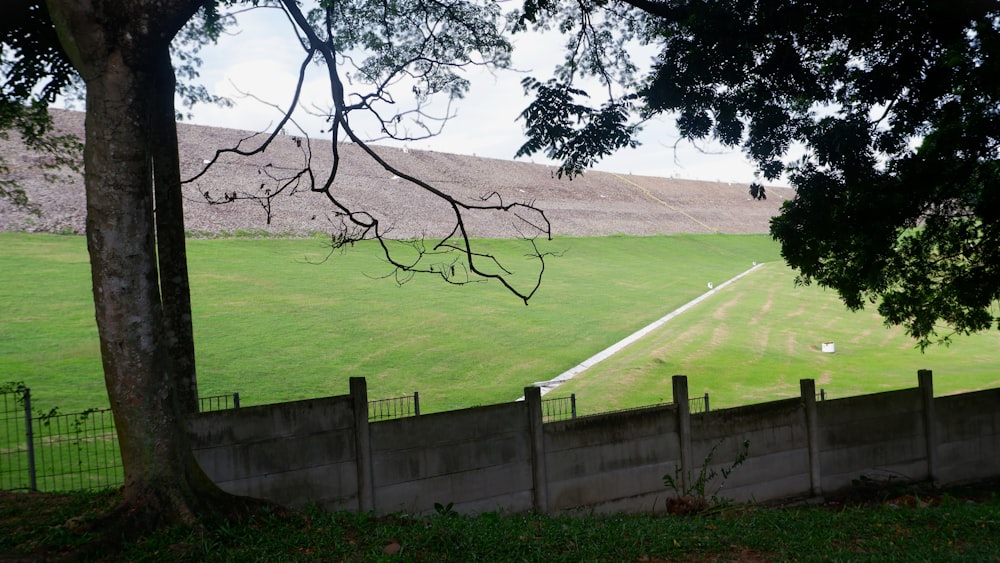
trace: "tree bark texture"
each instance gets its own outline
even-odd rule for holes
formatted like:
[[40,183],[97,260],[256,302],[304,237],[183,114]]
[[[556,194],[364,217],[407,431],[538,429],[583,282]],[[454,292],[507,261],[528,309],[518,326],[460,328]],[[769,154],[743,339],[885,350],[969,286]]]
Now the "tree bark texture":
[[[163,303],[170,303],[171,316],[184,307],[175,292],[186,291],[186,269],[168,268],[168,296],[161,296],[154,207],[154,166],[163,189],[161,222],[174,221],[180,215],[169,187],[180,171],[167,171],[172,156],[153,147],[169,140],[162,118],[164,99],[156,91],[165,87],[164,76],[174,74],[169,67],[169,41],[199,6],[198,0],[49,0],[49,9],[62,43],[86,82],[85,179],[87,206],[86,233],[91,262],[94,301],[106,384],[118,434],[125,476],[124,503],[139,508],[148,520],[196,522],[204,507],[221,493],[203,473],[191,453],[183,423],[183,409],[176,377],[178,370],[169,340],[177,328],[166,320]],[[183,243],[178,246],[173,225],[163,226],[160,260],[184,260]],[[169,108],[173,128],[173,96],[171,88]]]
[[181,178],[174,100],[176,81],[168,50],[157,54],[164,59],[153,66],[155,78],[151,132],[156,234],[161,298],[163,307],[165,336],[170,357],[173,361],[175,383],[181,410],[185,413],[197,413],[199,406],[189,280],[187,262]]

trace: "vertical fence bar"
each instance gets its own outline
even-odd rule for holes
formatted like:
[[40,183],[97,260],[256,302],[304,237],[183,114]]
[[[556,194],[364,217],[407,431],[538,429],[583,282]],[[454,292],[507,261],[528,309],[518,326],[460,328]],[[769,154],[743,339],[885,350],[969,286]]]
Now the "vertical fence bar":
[[33,429],[31,411],[30,388],[25,388],[23,392],[23,398],[26,427],[27,455],[28,459],[29,483],[30,490],[37,491],[37,481],[34,450]]
[[709,393],[706,392],[704,396],[704,412],[709,412],[710,408]]
[[233,394],[233,398],[234,408],[238,409],[239,407],[240,409],[240,397],[239,392],[234,392]]
[[414,416],[419,416],[420,412],[419,393],[416,391],[414,391],[413,394]]
[[577,416],[576,398],[575,393],[570,395],[571,411],[571,418],[576,420]]

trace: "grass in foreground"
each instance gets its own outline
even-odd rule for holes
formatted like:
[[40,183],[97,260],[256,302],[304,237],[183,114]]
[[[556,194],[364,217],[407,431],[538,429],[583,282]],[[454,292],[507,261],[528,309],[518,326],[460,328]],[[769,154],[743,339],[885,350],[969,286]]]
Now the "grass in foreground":
[[360,514],[265,509],[240,522],[231,522],[199,531],[177,527],[151,534],[114,550],[87,551],[98,539],[90,532],[80,533],[91,520],[105,513],[117,499],[117,493],[61,495],[0,493],[0,560],[68,559],[116,561],[648,561],[770,561],[793,560],[894,561],[1000,561],[1000,504],[995,483],[971,489],[947,491],[897,491],[898,496],[868,497],[865,502],[829,502],[823,505],[780,508],[738,506],[705,517],[570,514],[550,517],[529,514],[489,514],[466,516],[444,513],[427,516],[394,515],[382,517]]

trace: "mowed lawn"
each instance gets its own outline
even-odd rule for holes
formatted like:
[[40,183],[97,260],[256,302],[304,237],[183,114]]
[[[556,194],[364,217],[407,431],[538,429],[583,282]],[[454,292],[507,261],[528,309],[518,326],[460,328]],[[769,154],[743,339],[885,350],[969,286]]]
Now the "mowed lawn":
[[[873,305],[860,313],[848,312],[834,292],[811,286],[794,286],[794,273],[780,261],[766,264],[687,311],[614,356],[598,364],[552,392],[550,396],[578,395],[578,411],[585,414],[607,411],[606,403],[622,408],[671,401],[671,375],[687,375],[691,397],[708,393],[714,409],[800,396],[800,379],[811,378],[829,399],[917,386],[917,370],[933,369],[936,396],[1000,386],[1000,335],[996,331],[968,336],[954,336],[951,346],[931,346],[922,353],[900,327],[885,328]],[[832,342],[835,353],[823,353],[823,343]],[[593,397],[602,397],[595,405]]]
[[[678,317],[663,328],[549,395],[577,393],[581,412],[597,412],[670,400],[670,375],[688,374],[692,394],[710,392],[714,408],[797,395],[799,378],[812,377],[834,397],[915,385],[917,368],[935,369],[937,394],[1000,385],[994,366],[999,342],[995,333],[959,339],[949,348],[933,348],[922,356],[899,329],[887,330],[873,313],[848,314],[832,294],[816,288],[794,287],[792,273],[781,264],[776,244],[766,236],[688,235],[651,237],[560,238],[541,248],[560,255],[549,258],[542,287],[528,307],[495,283],[452,286],[428,275],[398,287],[369,244],[329,258],[322,240],[282,239],[190,240],[189,252],[200,388],[204,396],[238,391],[246,406],[347,393],[349,376],[367,377],[370,399],[420,392],[423,410],[430,412],[513,400],[522,395],[523,387],[555,376],[705,292],[708,281],[717,285],[760,261],[766,265]],[[84,238],[0,233],[0,381],[22,381],[31,388],[36,408],[68,412],[106,405]],[[515,255],[524,251],[512,241],[491,241],[500,251]],[[533,274],[531,261],[518,262],[520,281],[527,282]],[[836,354],[820,353],[821,342],[835,341]]]

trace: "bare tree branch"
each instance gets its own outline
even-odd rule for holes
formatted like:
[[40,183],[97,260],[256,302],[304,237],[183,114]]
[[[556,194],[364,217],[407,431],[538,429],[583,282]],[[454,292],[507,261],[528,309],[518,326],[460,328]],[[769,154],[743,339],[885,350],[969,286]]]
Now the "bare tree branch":
[[[495,28],[469,18],[490,16],[492,8],[481,8],[467,2],[417,1],[407,7],[415,13],[397,14],[398,5],[385,4],[379,14],[364,23],[384,35],[387,53],[378,52],[376,61],[356,62],[353,50],[342,51],[343,27],[333,6],[306,15],[295,0],[280,0],[280,5],[294,25],[305,52],[290,104],[282,111],[282,119],[258,145],[258,134],[241,139],[235,147],[218,150],[202,171],[186,181],[191,182],[200,178],[225,155],[250,156],[261,154],[273,143],[298,109],[308,63],[317,61],[325,67],[333,105],[327,113],[332,163],[321,178],[313,167],[312,148],[307,139],[298,148],[303,151],[302,168],[277,167],[270,163],[258,169],[264,181],[257,190],[219,195],[204,194],[208,203],[227,203],[241,199],[259,202],[270,220],[272,198],[308,189],[325,197],[331,203],[334,229],[330,237],[331,252],[364,240],[378,241],[382,258],[391,266],[396,283],[404,283],[416,274],[433,274],[454,285],[494,280],[526,303],[540,287],[546,259],[553,254],[539,250],[538,237],[551,238],[551,226],[544,212],[530,203],[506,202],[496,192],[468,202],[397,166],[376,151],[352,124],[351,116],[374,120],[378,125],[377,139],[411,140],[433,136],[452,116],[449,102],[462,93],[467,83],[452,71],[471,66],[504,66],[509,46]],[[352,142],[384,170],[421,192],[433,196],[448,210],[452,222],[447,234],[431,241],[392,239],[392,225],[384,225],[378,210],[360,208],[342,197],[335,185],[341,161],[339,142],[343,139]],[[524,274],[496,254],[481,250],[468,226],[469,214],[496,213],[508,217],[513,227],[530,248],[525,256],[536,262],[530,282],[524,283]],[[426,110],[429,99],[437,93],[448,94],[449,104],[443,116],[429,116]],[[406,87],[414,97],[415,108],[395,109],[398,103],[391,90]],[[450,36],[457,28],[479,42],[475,45],[461,45]],[[415,137],[401,123],[409,119],[423,130]],[[351,73],[341,73],[345,64],[356,70],[349,92],[343,78],[351,79]],[[396,49],[394,34],[408,33],[405,46]],[[410,28],[401,32],[397,27],[399,17],[406,17]],[[437,130],[426,126],[425,118],[437,122]],[[367,83],[369,91],[355,91]]]

